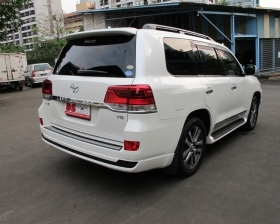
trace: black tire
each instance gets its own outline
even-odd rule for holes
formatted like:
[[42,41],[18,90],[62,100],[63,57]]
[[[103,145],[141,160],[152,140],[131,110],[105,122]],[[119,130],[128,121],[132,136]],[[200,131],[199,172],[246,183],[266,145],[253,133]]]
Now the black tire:
[[248,131],[250,131],[254,129],[256,125],[258,117],[259,105],[259,101],[258,97],[254,96],[252,100],[251,107],[250,105],[250,110],[248,116],[247,121],[244,126],[244,128]]
[[177,174],[181,176],[186,177],[193,175],[199,168],[202,162],[204,156],[206,145],[206,134],[205,127],[202,121],[198,118],[189,118],[182,132],[179,142],[178,146],[179,154],[178,167]]
[[34,85],[30,80],[30,87],[33,88],[34,86]]
[[21,91],[23,90],[23,86],[18,86],[18,90]]

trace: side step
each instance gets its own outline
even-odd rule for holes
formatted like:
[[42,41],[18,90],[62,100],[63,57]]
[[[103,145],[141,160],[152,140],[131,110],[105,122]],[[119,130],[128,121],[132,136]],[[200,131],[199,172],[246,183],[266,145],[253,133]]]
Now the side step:
[[242,118],[240,119],[239,119],[225,127],[211,134],[215,141],[216,140],[221,137],[227,134],[236,128],[242,125],[243,123],[244,125],[244,119]]

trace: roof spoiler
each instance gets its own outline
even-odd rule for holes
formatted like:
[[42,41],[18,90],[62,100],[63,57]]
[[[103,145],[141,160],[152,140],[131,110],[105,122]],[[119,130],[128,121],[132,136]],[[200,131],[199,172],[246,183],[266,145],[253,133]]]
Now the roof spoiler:
[[141,28],[144,29],[151,29],[163,31],[172,32],[187,35],[193,36],[209,40],[214,41],[213,39],[208,36],[198,33],[191,31],[178,28],[166,26],[155,24],[146,24]]

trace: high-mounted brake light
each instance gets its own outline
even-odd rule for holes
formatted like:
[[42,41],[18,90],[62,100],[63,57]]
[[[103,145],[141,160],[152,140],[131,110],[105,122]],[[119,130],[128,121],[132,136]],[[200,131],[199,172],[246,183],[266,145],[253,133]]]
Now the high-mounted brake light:
[[52,99],[52,82],[49,80],[47,79],[43,82],[42,87],[43,99],[49,100]]
[[130,85],[114,86],[110,86],[107,91],[105,97],[104,102],[114,110],[141,113],[149,113],[156,112],[156,108],[155,101],[151,87],[148,85],[143,85]]

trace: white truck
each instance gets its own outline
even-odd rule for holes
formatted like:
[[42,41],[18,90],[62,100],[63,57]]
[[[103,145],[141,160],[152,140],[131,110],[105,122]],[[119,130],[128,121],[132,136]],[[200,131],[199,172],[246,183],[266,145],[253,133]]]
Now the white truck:
[[25,81],[24,74],[24,69],[25,69],[27,65],[26,54],[24,53],[0,53],[0,89],[5,88],[18,88],[18,90],[22,90],[23,89],[24,81]]

